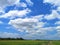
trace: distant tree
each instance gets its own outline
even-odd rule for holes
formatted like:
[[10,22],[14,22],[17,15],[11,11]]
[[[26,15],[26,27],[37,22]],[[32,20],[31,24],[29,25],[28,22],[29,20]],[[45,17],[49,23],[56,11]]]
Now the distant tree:
[[39,40],[41,39],[37,39],[35,40]]
[[0,40],[25,40],[22,38],[0,38]]
[[25,40],[22,38],[20,38],[20,40]]

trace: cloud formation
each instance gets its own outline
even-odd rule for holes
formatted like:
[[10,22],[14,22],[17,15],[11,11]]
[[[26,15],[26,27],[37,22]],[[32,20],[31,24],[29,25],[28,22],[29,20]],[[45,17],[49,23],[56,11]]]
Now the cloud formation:
[[29,6],[33,5],[33,2],[30,0],[26,0],[26,1]]
[[31,10],[27,8],[28,9],[20,10],[22,11],[17,10],[13,10],[8,12],[9,13],[5,13],[5,14],[0,16],[0,18],[11,18],[12,19],[16,17],[22,17],[27,16],[25,15],[31,12]]
[[[2,0],[2,1],[0,1],[1,2],[0,7],[1,8],[1,5],[2,7],[10,6],[10,5],[16,4],[16,7],[19,7],[19,8],[22,7],[22,8],[25,8],[23,10],[16,10],[16,9],[15,10],[11,10],[9,12],[5,13],[0,16],[0,20],[1,18],[4,18],[4,19],[9,19],[8,25],[10,25],[13,26],[18,31],[27,34],[23,36],[24,38],[38,38],[38,39],[54,39],[54,38],[57,39],[57,38],[60,38],[60,21],[56,21],[54,23],[53,26],[51,26],[51,22],[47,22],[56,19],[60,20],[60,15],[59,12],[60,12],[60,1],[58,0],[56,1],[55,0],[44,0],[44,3],[50,3],[50,4],[53,4],[54,6],[58,6],[56,10],[52,10],[52,13],[51,14],[43,15],[43,14],[42,15],[35,15],[33,16],[30,14],[33,11],[27,7],[28,4],[29,6],[33,6],[34,3],[31,0],[25,0],[26,1],[26,3],[25,2],[21,2],[19,3],[19,0],[17,1],[15,0],[12,1],[12,0],[8,0],[6,1],[6,0]],[[15,33],[7,33],[7,32],[5,32],[3,34],[1,33],[0,34],[2,34],[2,35],[0,35],[0,37],[11,37],[11,38],[16,38],[16,37],[19,37],[19,34],[15,34]],[[1,20],[0,23],[4,23]],[[46,26],[49,25],[49,27]],[[9,27],[6,28],[9,29]],[[54,26],[55,24],[56,26]],[[29,15],[31,15],[29,16]],[[45,20],[47,20],[45,21]],[[3,2],[4,2],[4,3]],[[2,3],[3,3],[3,4]],[[35,12],[34,12],[35,13]],[[50,23],[50,24],[49,24]],[[6,35],[6,36],[5,36]],[[13,36],[14,35],[14,36]]]
[[44,0],[44,3],[48,3],[53,4],[57,6],[60,6],[60,0],[55,0],[57,1],[53,0]]
[[13,26],[19,30],[22,31],[27,30],[25,31],[29,31],[37,29],[44,26],[45,23],[41,22],[40,23],[37,17],[37,19],[33,18],[27,18],[23,19],[21,18],[17,18],[19,19],[11,20],[10,20],[9,24]]
[[18,33],[14,33],[4,32],[0,32],[0,38],[20,38],[20,35]]
[[10,0],[1,0],[0,3],[0,8],[4,9],[6,6],[17,4],[19,1],[20,0],[12,0],[14,1]]
[[52,13],[48,15],[44,16],[44,18],[48,20],[52,20],[58,18],[56,19],[60,19],[60,15],[56,10],[52,10]]

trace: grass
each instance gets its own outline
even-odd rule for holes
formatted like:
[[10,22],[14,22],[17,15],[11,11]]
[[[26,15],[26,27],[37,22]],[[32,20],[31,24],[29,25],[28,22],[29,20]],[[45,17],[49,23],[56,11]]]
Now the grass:
[[40,40],[42,41],[36,40],[0,40],[0,45],[60,45],[60,41],[46,41]]

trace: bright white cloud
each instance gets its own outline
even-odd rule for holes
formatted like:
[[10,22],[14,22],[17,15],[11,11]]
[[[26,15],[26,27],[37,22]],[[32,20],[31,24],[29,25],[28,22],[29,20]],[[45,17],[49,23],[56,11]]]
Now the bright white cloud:
[[[60,26],[52,27],[43,27],[48,23],[44,22],[38,20],[41,19],[37,16],[34,17],[21,19],[22,18],[20,18],[12,20],[10,20],[9,24],[11,25],[18,30],[18,31],[28,33],[22,37],[26,39],[33,39],[33,38],[37,39],[37,38],[40,39],[48,39],[46,38],[50,39],[54,39],[59,38],[60,34],[59,36],[60,32],[59,34],[60,30]],[[49,32],[53,32],[54,30],[58,32],[54,34],[48,34]],[[44,16],[41,15],[40,17],[42,18]],[[38,37],[39,37],[40,38],[38,38]]]
[[19,18],[18,19],[12,20],[10,20],[9,24],[16,28],[18,31],[27,33],[29,34],[24,35],[23,38],[25,37],[26,39],[26,37],[29,38],[34,37],[32,36],[37,35],[41,33],[41,35],[45,35],[46,32],[45,31],[51,28],[41,28],[43,27],[45,23],[43,22],[39,22],[39,20],[37,20],[38,18],[37,19],[31,18],[27,18],[23,19]]
[[[42,15],[37,15],[39,16],[29,17],[31,18],[27,18],[21,19],[23,18],[19,18],[12,20],[10,20],[8,24],[12,25],[12,26],[18,30],[18,31],[27,33],[29,33],[23,36],[23,37],[28,39],[28,38],[32,39],[30,38],[35,37],[37,39],[38,36],[40,40],[40,36],[42,38],[44,38],[42,37],[47,38],[47,36],[52,36],[51,37],[51,38],[55,36],[48,35],[48,31],[51,32],[57,28],[55,27],[44,27],[47,23],[48,22],[43,22],[41,21],[44,16]],[[40,19],[41,19],[41,20],[40,21]],[[49,37],[49,38],[50,38],[50,37]]]
[[24,2],[17,1],[19,2],[16,3],[16,7],[21,7],[26,8],[27,6],[28,5]]
[[54,23],[57,25],[60,25],[60,21],[58,21]]
[[27,16],[25,15],[31,12],[31,10],[27,9],[19,11],[17,10],[8,11],[10,12],[6,13],[5,14],[0,16],[0,18],[11,18],[12,19],[16,17],[20,17]]
[[21,2],[15,5],[18,7],[27,7],[27,4],[23,2]]
[[[31,39],[29,38],[36,39],[48,39],[55,40],[59,40],[60,38],[60,26],[55,26],[57,27],[50,27],[40,28],[40,30],[35,31],[26,35],[25,37]],[[51,34],[48,33],[51,32],[53,32],[54,34],[49,33]],[[54,32],[55,30],[57,32],[55,33]]]
[[[40,39],[48,39],[46,38],[51,39],[56,39],[56,36],[58,39],[60,35],[59,34],[60,30],[60,26],[52,27],[44,27],[47,23],[48,22],[43,22],[41,21],[44,16],[42,15],[38,15],[40,16],[36,16],[28,18],[23,18],[25,19],[19,18],[12,20],[10,20],[8,24],[12,25],[13,27],[17,29],[17,31],[28,33],[24,35],[23,38],[26,39],[33,39],[33,38],[37,39],[37,38]],[[54,34],[48,34],[49,32],[53,32],[54,30],[58,32]],[[41,19],[40,21],[38,20]],[[58,36],[57,37],[57,35],[58,35]],[[39,37],[40,38],[38,38],[38,37]]]
[[3,8],[7,6],[12,5],[18,2],[20,0],[12,0],[14,1],[10,0],[1,0],[0,3],[0,7]]
[[59,30],[60,30],[60,26],[57,26],[56,29]]
[[10,0],[1,0],[0,3],[0,12],[4,10],[5,7],[13,5],[16,5],[16,7],[27,7],[27,4],[29,5],[33,5],[33,1],[32,3],[31,0],[26,0],[27,3],[26,5],[26,3],[22,2],[19,1],[21,0],[12,0],[14,1]]
[[37,16],[32,16],[33,19],[36,19],[40,21],[45,18],[42,18],[45,16],[43,15],[39,15]]
[[18,19],[12,20],[10,20],[9,24],[10,24],[16,28],[23,31],[26,30],[30,30],[28,31],[33,30],[34,30],[44,26],[45,23],[41,22],[40,23],[38,19],[31,18],[27,18],[23,19],[19,18]]
[[26,0],[27,4],[31,6],[32,4],[33,6],[33,2],[30,0]]
[[[27,8],[28,9],[20,10],[21,11],[17,10],[11,10],[7,13],[5,13],[5,14],[0,16],[0,18],[7,18],[11,19],[8,24],[11,25],[18,30],[18,31],[28,33],[22,37],[29,38],[33,38],[31,37],[40,38],[55,38],[56,36],[59,37],[60,35],[60,26],[52,27],[43,27],[47,24],[49,23],[45,22],[42,22],[42,19],[50,20],[57,19],[55,18],[60,19],[60,14],[56,11],[60,11],[60,1],[58,0],[57,1],[53,0],[44,0],[44,3],[49,3],[59,6],[57,9],[58,10],[52,10],[52,13],[48,15],[44,15],[32,16],[28,18],[29,17],[26,17],[24,16],[28,16],[26,15],[28,14],[32,11],[31,10]],[[21,7],[19,6],[23,7],[27,7],[27,4],[29,5],[31,5],[29,6],[33,5],[33,2],[30,0],[26,0],[27,3],[26,5],[26,3],[22,2],[19,3],[19,0],[15,0],[11,1],[13,0],[9,0],[5,1],[7,0],[2,0],[1,2],[0,0],[1,5],[0,3],[0,6],[1,10],[0,8],[1,12],[0,10],[1,13],[3,9],[1,7],[3,7],[3,8],[10,5],[16,4],[17,8],[18,6]],[[15,38],[20,37],[19,34],[14,33],[10,33],[4,32],[5,33],[0,32],[0,34],[3,34],[1,35],[0,36],[0,37],[8,37]],[[53,35],[51,34],[49,35],[48,33],[53,31],[54,30],[58,31],[56,32],[58,33]],[[58,21],[54,24],[59,25],[60,23],[60,21]],[[4,22],[0,21],[0,25],[1,24]],[[26,18],[24,18],[24,19],[20,17],[24,17]],[[16,19],[16,17],[19,17],[19,18]],[[7,27],[8,30],[10,27]],[[7,36],[5,36],[5,35],[6,35]]]
[[60,7],[59,8],[58,6],[57,11],[60,11]]
[[20,3],[19,2],[19,0],[12,0],[14,1],[10,0],[0,0],[0,12],[3,12],[4,14],[5,7],[10,6],[16,4]]
[[56,10],[52,10],[52,13],[50,15],[46,15],[45,18],[48,20],[57,19],[55,18],[60,19],[60,14],[57,12],[60,12],[60,0],[45,0],[42,2],[47,3],[49,3],[55,5],[53,6],[58,6]]
[[46,27],[44,28],[39,28],[39,30],[32,31],[32,29],[29,33],[28,31],[28,34],[24,35],[24,38],[31,39],[49,39],[47,38],[51,39],[56,36],[54,36],[55,34],[50,35],[52,34],[49,35],[48,33],[53,31],[54,29],[55,31],[55,27]]
[[60,6],[60,0],[44,0],[44,3],[49,3],[53,4],[57,6]]
[[48,20],[52,20],[58,18],[56,19],[60,19],[60,15],[56,10],[52,10],[52,13],[48,15],[45,15],[44,18]]

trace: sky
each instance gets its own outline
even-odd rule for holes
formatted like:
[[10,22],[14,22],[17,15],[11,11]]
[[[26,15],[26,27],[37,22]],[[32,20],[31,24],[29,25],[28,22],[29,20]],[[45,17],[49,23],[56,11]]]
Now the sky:
[[25,39],[39,39],[54,40],[60,40],[60,0],[0,0],[0,38],[20,38],[21,37]]

